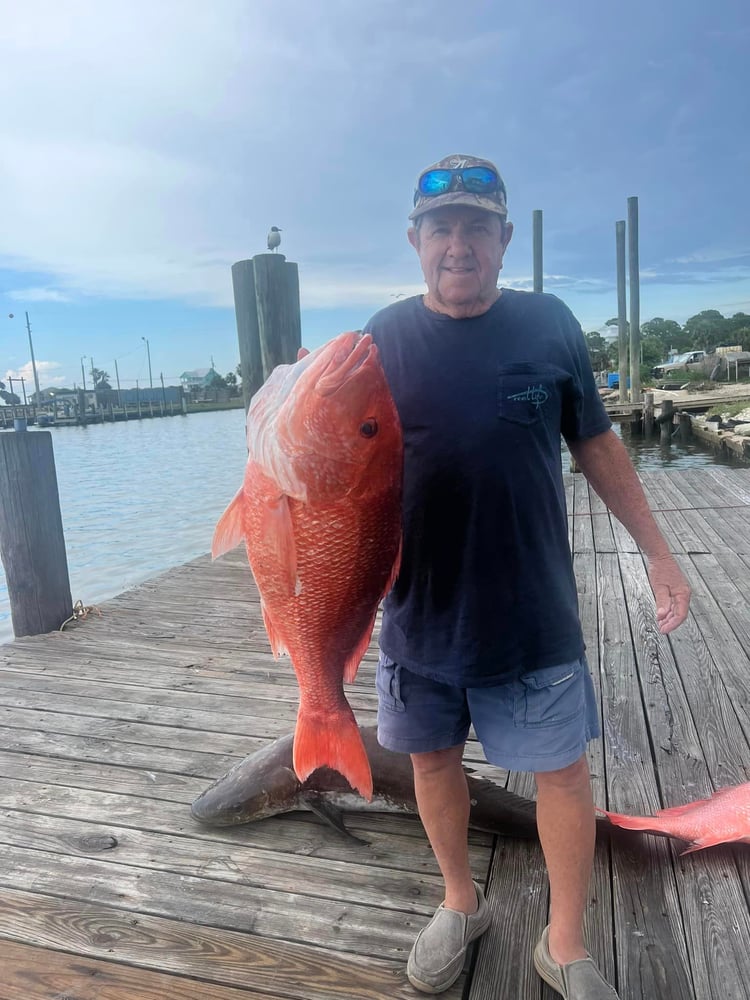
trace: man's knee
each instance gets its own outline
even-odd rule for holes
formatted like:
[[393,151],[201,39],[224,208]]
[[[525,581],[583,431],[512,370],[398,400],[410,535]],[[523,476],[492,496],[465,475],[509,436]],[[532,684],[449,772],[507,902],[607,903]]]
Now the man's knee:
[[535,778],[538,791],[576,789],[590,783],[590,775],[587,758],[584,753],[578,760],[564,768],[558,770],[545,772],[536,772]]
[[421,753],[410,754],[415,775],[422,776],[428,776],[461,766],[463,757],[463,745]]

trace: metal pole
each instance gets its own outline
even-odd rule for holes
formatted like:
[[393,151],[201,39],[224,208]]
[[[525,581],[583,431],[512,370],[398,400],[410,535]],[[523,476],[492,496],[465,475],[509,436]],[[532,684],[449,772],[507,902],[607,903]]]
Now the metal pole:
[[532,216],[533,224],[533,288],[534,292],[543,292],[543,215],[542,210],[533,210]]
[[160,378],[162,391],[162,395],[164,407],[166,407],[166,395],[165,390],[163,373],[160,373]]
[[118,397],[118,405],[121,409],[122,407],[121,390],[119,376],[119,372],[118,368],[117,359],[115,359],[114,362],[116,374],[116,378]]
[[149,341],[143,335],[141,339],[145,341],[147,352],[149,375],[149,379],[150,389],[153,389],[152,371],[151,367],[150,348]]
[[631,402],[636,403],[641,402],[640,367],[640,311],[639,288],[639,244],[638,221],[638,200],[636,196],[628,197],[628,226],[629,260],[630,316],[630,358],[631,380]]
[[[24,407],[28,406],[27,399],[25,389],[25,378],[21,376],[20,380],[22,384],[22,390],[24,403]],[[39,401],[39,397],[37,394],[37,401]],[[37,392],[38,394],[38,389]]]
[[86,388],[85,372],[83,362],[87,356],[82,356],[80,360],[81,362],[81,368],[83,384],[83,389],[84,393],[87,391]]
[[32,368],[34,379],[37,405],[41,404],[41,397],[38,377],[33,346],[30,322],[28,311],[25,312],[31,358]]
[[624,403],[628,398],[627,378],[628,368],[628,344],[627,321],[626,284],[626,224],[623,220],[616,222],[617,297],[618,309],[618,342],[619,402]]

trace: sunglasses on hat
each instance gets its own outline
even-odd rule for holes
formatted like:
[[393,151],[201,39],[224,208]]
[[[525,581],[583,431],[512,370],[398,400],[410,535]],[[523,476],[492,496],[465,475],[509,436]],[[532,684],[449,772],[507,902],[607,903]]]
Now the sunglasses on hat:
[[490,194],[496,191],[500,191],[505,195],[505,186],[494,169],[482,166],[459,168],[435,168],[425,171],[419,178],[414,197],[414,205],[421,197],[435,197],[459,188],[459,184],[467,192],[479,195]]

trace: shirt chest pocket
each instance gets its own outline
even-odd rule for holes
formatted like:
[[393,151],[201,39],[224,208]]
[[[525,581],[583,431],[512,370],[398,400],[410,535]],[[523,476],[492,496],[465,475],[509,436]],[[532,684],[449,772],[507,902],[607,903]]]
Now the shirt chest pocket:
[[499,418],[524,426],[530,426],[542,420],[559,419],[560,407],[560,378],[563,373],[552,366],[526,363],[516,363],[499,366],[497,374],[497,409]]

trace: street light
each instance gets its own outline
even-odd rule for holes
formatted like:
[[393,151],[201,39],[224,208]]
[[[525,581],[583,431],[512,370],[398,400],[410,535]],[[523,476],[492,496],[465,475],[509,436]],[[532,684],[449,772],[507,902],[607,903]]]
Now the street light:
[[150,388],[153,389],[153,384],[151,367],[150,348],[148,339],[145,338],[145,336],[142,336],[142,340],[146,343],[148,362],[149,374],[149,378]]

